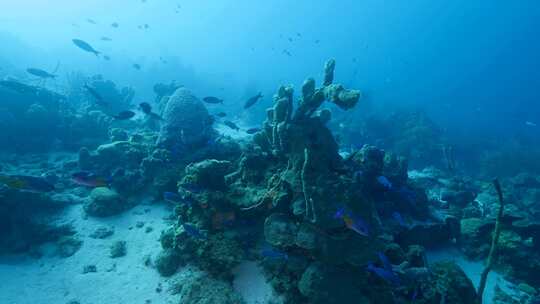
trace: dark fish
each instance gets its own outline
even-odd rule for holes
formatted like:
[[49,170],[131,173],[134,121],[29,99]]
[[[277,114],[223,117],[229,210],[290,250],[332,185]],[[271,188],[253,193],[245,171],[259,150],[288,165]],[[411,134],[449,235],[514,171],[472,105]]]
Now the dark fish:
[[249,134],[254,134],[260,131],[261,131],[261,129],[256,127],[252,128],[250,128],[246,130],[246,133]]
[[91,172],[85,171],[80,171],[82,172],[77,172],[73,174],[72,175],[72,181],[79,185],[85,186],[88,187],[107,187],[111,184],[111,179],[100,176],[97,175]]
[[22,83],[18,81],[14,80],[0,80],[0,85],[4,87],[8,88],[12,90],[20,93],[24,93],[29,91],[29,86]]
[[397,190],[398,195],[405,200],[410,204],[415,205],[417,197],[417,196],[416,192],[407,187],[403,186]]
[[204,102],[212,104],[216,104],[223,103],[223,100],[216,97],[210,96],[206,97],[204,97],[203,100]]
[[0,183],[4,184],[9,187],[14,189],[31,191],[40,192],[49,192],[55,190],[54,185],[48,182],[45,178],[41,177],[20,175],[0,175]]
[[228,211],[226,212],[216,212],[212,217],[212,227],[215,229],[221,229],[225,227],[229,227],[233,226],[235,221],[236,221],[236,215],[234,211]]
[[318,38],[316,41],[315,39],[315,44],[321,43],[320,42],[320,40]]
[[227,115],[225,112],[220,112],[214,115],[221,118],[228,116]]
[[118,26],[120,25],[116,22],[113,22],[111,25],[111,27],[116,28],[120,27]]
[[287,253],[281,251],[271,247],[269,247],[262,249],[260,252],[261,256],[271,259],[281,259],[288,260],[289,257],[288,257]]
[[138,64],[133,64],[133,68],[134,68],[138,70],[142,69],[140,68],[142,67]]
[[105,41],[112,41],[112,39],[108,37],[104,36],[100,38],[102,39],[100,40]]
[[223,123],[230,128],[237,131],[240,129],[236,124],[228,120],[225,120]]
[[101,106],[108,106],[108,104],[97,91],[93,88],[85,84],[84,87],[94,98],[96,100],[96,104],[100,105]]
[[113,115],[113,119],[114,118],[117,120],[126,120],[130,119],[135,116],[135,113],[132,111],[126,110],[128,111],[123,111],[118,113],[117,115]]
[[396,211],[392,213],[392,217],[397,221],[399,225],[404,227],[408,227],[408,226],[400,213]]
[[393,185],[392,184],[386,177],[381,175],[377,177],[377,182],[381,185],[386,189],[388,190],[392,189]]
[[139,104],[140,109],[141,107],[142,112],[146,114],[150,114],[152,112],[152,108],[150,104],[146,102],[143,102]]
[[140,103],[139,106],[140,107],[142,112],[149,117],[156,120],[162,120],[162,117],[157,114],[153,112],[152,113],[152,108],[150,104],[146,102],[142,102],[144,103]]
[[244,109],[247,109],[254,105],[259,99],[263,97],[262,93],[258,93],[258,94],[254,96],[249,98],[244,105]]
[[58,76],[56,75],[54,75],[47,72],[43,70],[35,68],[29,68],[26,70],[28,73],[41,78],[53,78],[53,79]]
[[91,46],[91,45],[84,41],[79,39],[72,39],[72,41],[76,46],[85,51],[88,52],[95,54],[97,56],[101,53],[97,51]]
[[184,229],[191,237],[199,239],[206,239],[206,237],[196,226],[187,224],[184,224],[182,225]]
[[285,49],[283,50],[283,54],[284,54],[290,57],[291,56],[293,55],[290,53],[291,52]]
[[395,273],[391,270],[387,270],[387,269],[375,266],[372,262],[369,262],[367,268],[368,271],[373,273],[389,283],[396,286],[400,285],[400,280],[396,273]]
[[147,29],[149,29],[150,26],[148,24],[144,24],[144,28]]
[[97,22],[92,19],[87,19],[86,21],[91,24],[97,24]]
[[103,60],[105,60],[109,61],[110,59],[110,57],[106,55],[102,57],[105,59]]

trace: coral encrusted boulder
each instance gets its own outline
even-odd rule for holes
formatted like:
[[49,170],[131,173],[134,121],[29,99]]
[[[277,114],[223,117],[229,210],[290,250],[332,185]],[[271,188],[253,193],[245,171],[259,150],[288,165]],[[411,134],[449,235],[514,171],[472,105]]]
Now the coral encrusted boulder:
[[126,209],[126,203],[124,199],[115,191],[111,189],[104,187],[99,187],[92,190],[89,198],[85,204],[84,207],[85,212],[90,216],[101,217],[111,216],[119,213]]
[[186,88],[178,88],[168,100],[162,115],[163,122],[157,143],[160,146],[169,149],[179,149],[202,145],[206,142],[214,135],[214,131],[212,127],[213,120],[203,103]]

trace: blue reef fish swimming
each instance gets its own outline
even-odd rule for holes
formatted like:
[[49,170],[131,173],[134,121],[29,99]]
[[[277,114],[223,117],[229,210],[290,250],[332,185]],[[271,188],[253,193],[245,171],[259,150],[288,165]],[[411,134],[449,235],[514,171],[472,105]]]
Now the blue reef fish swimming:
[[198,239],[206,239],[206,235],[202,233],[202,231],[195,226],[193,225],[187,224],[183,224],[182,226],[187,233],[192,237]]
[[394,187],[393,186],[391,182],[384,176],[383,177],[382,175],[377,177],[377,182],[385,188],[385,189],[390,190]]
[[384,267],[377,267],[373,262],[369,262],[367,266],[367,270],[372,273],[378,276],[387,282],[395,286],[399,286],[401,283],[399,276],[394,272],[392,264],[390,263],[388,259],[383,253],[379,252],[378,256]]
[[408,226],[400,213],[396,211],[392,213],[392,217],[397,221],[399,225],[404,227],[408,227]]
[[390,270],[385,268],[379,267],[376,266],[373,262],[369,262],[366,269],[370,272],[376,275],[381,278],[385,281],[395,286],[399,286],[401,283],[401,281],[397,274],[390,269]]
[[287,253],[281,251],[274,248],[267,246],[269,247],[264,248],[260,251],[260,255],[266,258],[279,260],[280,259],[288,260],[289,258]]

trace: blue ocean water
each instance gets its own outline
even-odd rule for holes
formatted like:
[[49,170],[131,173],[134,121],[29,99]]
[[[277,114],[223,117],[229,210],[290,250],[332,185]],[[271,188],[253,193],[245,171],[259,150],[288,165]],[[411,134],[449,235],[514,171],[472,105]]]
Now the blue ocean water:
[[[8,287],[0,289],[0,303],[243,303],[334,303],[348,301],[367,303],[473,303],[479,272],[489,253],[495,221],[503,222],[493,270],[506,287],[497,292],[491,278],[486,292],[493,303],[533,303],[540,287],[538,245],[540,185],[540,5],[535,1],[438,1],[345,0],[337,1],[159,0],[24,0],[2,3],[0,17],[0,276]],[[464,255],[458,264],[466,275],[451,267],[425,261],[432,249],[444,258],[458,250]],[[388,256],[394,270],[377,261],[380,252]],[[495,177],[502,183],[502,203],[492,182]],[[376,273],[400,276],[398,286]],[[450,282],[461,281],[468,287],[458,292]],[[506,205],[502,219],[496,217],[500,204]],[[358,233],[358,218],[369,233]],[[334,217],[341,207],[348,216]]]

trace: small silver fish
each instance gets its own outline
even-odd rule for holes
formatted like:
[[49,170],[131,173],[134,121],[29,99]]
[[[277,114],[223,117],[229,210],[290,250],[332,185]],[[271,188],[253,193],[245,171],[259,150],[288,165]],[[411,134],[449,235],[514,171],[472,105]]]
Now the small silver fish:
[[85,51],[88,52],[95,54],[97,57],[100,53],[100,52],[95,50],[90,44],[82,40],[78,39],[72,39],[72,41],[76,46]]

